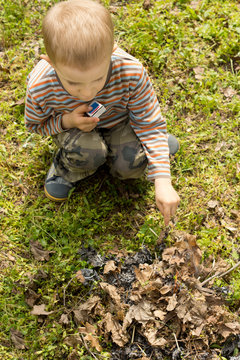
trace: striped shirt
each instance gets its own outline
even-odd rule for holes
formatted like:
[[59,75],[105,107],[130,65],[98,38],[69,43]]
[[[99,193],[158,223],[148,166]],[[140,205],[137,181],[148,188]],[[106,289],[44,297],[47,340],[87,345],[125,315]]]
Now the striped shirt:
[[[132,127],[142,144],[148,160],[148,177],[150,181],[160,177],[170,177],[169,152],[166,133],[166,123],[161,114],[159,104],[148,75],[142,64],[136,59],[118,47],[116,47],[113,52],[111,59],[111,72],[103,89],[96,95],[95,100],[102,104],[106,108],[106,112],[100,116],[100,120],[97,125],[98,128],[110,128],[127,119],[129,120]],[[58,134],[64,131],[61,124],[63,114],[67,112],[72,111],[84,103],[84,102],[72,96],[65,90],[60,82],[54,69],[47,61],[41,60],[35,67],[29,75],[27,81],[28,81],[25,111],[25,120],[27,129],[31,132],[35,132],[46,136]]]

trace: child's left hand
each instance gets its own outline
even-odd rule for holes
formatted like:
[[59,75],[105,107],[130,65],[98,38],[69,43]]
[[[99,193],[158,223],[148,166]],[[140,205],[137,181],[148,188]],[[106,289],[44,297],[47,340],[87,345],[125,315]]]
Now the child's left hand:
[[157,206],[164,218],[164,222],[166,226],[169,224],[171,218],[175,213],[180,201],[180,199],[177,193],[172,186],[171,181],[170,179],[166,178],[157,178],[159,179],[155,179],[155,192],[156,204]]

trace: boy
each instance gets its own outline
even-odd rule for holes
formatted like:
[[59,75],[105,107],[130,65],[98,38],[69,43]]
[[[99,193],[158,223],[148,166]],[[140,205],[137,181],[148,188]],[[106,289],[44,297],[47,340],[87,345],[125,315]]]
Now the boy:
[[[109,165],[111,174],[121,179],[137,178],[141,176],[148,163],[148,179],[155,182],[156,203],[164,218],[166,226],[177,209],[179,197],[171,184],[169,166],[169,142],[171,154],[178,150],[178,142],[174,137],[166,134],[166,124],[161,115],[159,105],[148,76],[141,63],[133,57],[114,45],[113,27],[110,14],[101,4],[92,0],[69,0],[57,4],[49,10],[43,21],[43,36],[47,55],[42,55],[41,60],[29,75],[26,102],[25,115],[26,125],[29,131],[52,136],[59,149],[45,180],[45,195],[56,202],[65,200],[76,182],[92,174],[105,162]],[[94,100],[104,106],[105,112],[98,117],[90,117],[86,114],[93,108],[89,105]]]

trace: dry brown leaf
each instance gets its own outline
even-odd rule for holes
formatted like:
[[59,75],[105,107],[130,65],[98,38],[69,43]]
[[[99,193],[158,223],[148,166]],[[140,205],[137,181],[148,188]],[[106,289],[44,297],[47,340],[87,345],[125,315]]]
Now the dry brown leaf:
[[209,208],[213,209],[217,207],[219,204],[220,203],[216,200],[210,200],[207,204]]
[[96,334],[96,328],[92,325],[87,322],[86,322],[85,326],[83,326],[79,328],[78,327],[78,331],[81,333],[79,334]]
[[200,262],[202,258],[202,254],[200,249],[197,244],[196,240],[196,236],[190,235],[191,234],[186,234],[186,239],[188,244],[191,257],[191,261],[196,273],[199,273],[199,268]]
[[60,324],[67,325],[69,324],[69,319],[67,314],[62,314],[60,319],[59,322]]
[[48,261],[49,259],[49,254],[52,253],[48,251],[43,249],[42,245],[37,241],[30,241],[30,247],[31,251],[33,254],[35,259],[41,261]]
[[42,316],[46,316],[51,314],[54,312],[52,311],[46,311],[45,308],[46,305],[44,304],[40,304],[42,305],[35,305],[33,306],[33,310],[31,312],[32,315]]
[[77,324],[81,324],[87,322],[91,313],[94,308],[101,300],[99,296],[92,296],[94,297],[90,297],[85,303],[79,305],[77,309],[73,311],[74,315],[74,319]]
[[134,320],[142,324],[144,324],[150,320],[154,320],[155,318],[152,311],[152,306],[150,302],[143,300],[138,304],[136,305],[132,305],[129,309],[124,319],[123,324],[123,330],[124,332],[127,328],[132,322]]
[[10,329],[11,339],[15,347],[16,348],[22,350],[24,350],[26,348],[23,334],[19,331],[14,329]]
[[191,1],[191,3],[189,5],[191,8],[195,10],[198,9],[200,4],[201,4],[201,0],[197,0],[199,1]]
[[68,360],[79,360],[79,355],[77,354],[79,354],[77,350],[73,350],[69,355],[67,359]]
[[111,313],[108,312],[105,317],[105,318],[104,322],[106,331],[112,334],[112,339],[115,343],[121,347],[122,347],[128,342],[128,338],[127,334],[123,331],[123,329],[119,323],[119,322],[114,319]]
[[87,333],[96,334],[96,332],[97,330],[95,326],[87,322],[85,325],[85,326]]
[[198,336],[200,336],[202,331],[205,324],[203,323],[200,325],[195,329],[191,331],[191,335],[194,336],[200,337]]
[[121,303],[121,298],[116,287],[107,283],[103,282],[101,282],[100,285],[103,290],[109,294],[109,295],[116,305],[122,308],[123,307],[125,307],[124,304]]
[[76,346],[78,345],[82,345],[83,342],[82,339],[79,334],[74,334],[69,336],[64,339],[64,344],[65,344],[74,348],[78,347]]
[[166,295],[167,294],[173,290],[173,287],[169,285],[163,285],[165,286],[161,287],[160,292],[162,295]]
[[[181,304],[176,307],[176,312],[179,319],[182,319],[184,325],[187,321],[188,322],[192,321],[191,314],[190,316],[189,309],[190,308],[187,297],[183,299],[183,303]],[[181,298],[180,300],[182,300]]]
[[79,270],[78,272],[77,270],[76,276],[77,280],[78,280],[82,283],[84,284],[85,283],[85,279],[84,275],[83,275],[81,270]]
[[238,228],[234,226],[230,221],[230,223],[225,221],[224,219],[221,219],[221,225],[223,226],[228,230],[233,233],[237,232]]
[[117,267],[114,261],[112,260],[109,261],[105,264],[103,273],[106,274],[108,274],[110,272],[115,272],[117,269]]
[[151,345],[154,346],[164,347],[167,343],[167,341],[162,337],[158,337],[157,332],[158,334],[158,329],[148,329],[144,331],[144,334]]
[[164,320],[165,316],[167,313],[161,310],[156,310],[153,312],[155,317],[160,319],[162,322]]
[[195,76],[195,77],[197,80],[201,80],[205,77],[201,76],[204,74],[205,70],[203,67],[198,66],[194,68],[193,69]]
[[151,277],[154,271],[152,265],[144,264],[140,264],[139,267],[134,269],[136,277],[136,278],[139,282],[144,283],[148,281]]
[[102,348],[99,342],[99,339],[95,336],[91,334],[87,334],[84,339],[86,340],[84,341],[89,341],[91,343],[91,347],[95,348],[97,351],[101,352],[102,350]]
[[87,322],[86,323],[84,327],[80,327],[78,328],[79,332],[79,333],[86,334],[93,334],[95,335],[97,330],[95,326]]
[[219,332],[225,339],[229,336],[235,334],[233,335],[238,335],[240,332],[240,323],[235,322],[233,323],[225,323],[219,328]]
[[[212,342],[218,343],[219,339],[225,338],[230,334],[238,334],[240,330],[240,324],[236,321],[237,317],[231,315],[223,306],[215,291],[202,287],[200,281],[193,276],[193,267],[199,267],[201,278],[206,278],[210,273],[217,272],[227,266],[226,261],[216,260],[214,269],[212,269],[213,258],[205,259],[200,267],[201,253],[197,245],[195,236],[179,231],[174,234],[176,242],[175,246],[164,250],[162,262],[156,259],[153,264],[141,264],[135,270],[136,280],[126,294],[128,299],[134,299],[135,303],[126,311],[127,306],[122,300],[120,291],[124,291],[104,281],[99,285],[109,296],[104,296],[103,303],[98,296],[94,301],[92,297],[85,303],[80,305],[74,312],[76,321],[84,326],[79,329],[83,342],[89,341],[92,347],[100,351],[101,345],[97,336],[104,336],[106,342],[110,339],[120,347],[124,347],[129,340],[128,331],[130,326],[133,322],[137,332],[141,333],[151,345],[162,348],[175,345],[174,338],[169,346],[170,331],[168,327],[164,326],[163,322],[174,326],[174,331],[178,339],[181,329],[188,344],[187,350],[191,352],[193,348],[200,354],[203,348],[208,348]],[[100,322],[96,321],[100,316],[104,320]],[[171,281],[175,276],[175,282]],[[109,267],[113,269],[110,262]]]
[[25,294],[25,302],[31,307],[33,307],[35,303],[40,297],[41,296],[36,293],[36,292],[29,288],[29,290],[28,288]]
[[162,259],[168,263],[170,265],[175,265],[179,266],[185,263],[185,259],[184,258],[179,251],[179,249],[182,250],[186,249],[186,244],[184,240],[182,241],[178,241],[175,245],[175,247],[171,247],[164,250],[162,255]]
[[237,95],[237,91],[232,88],[233,87],[229,87],[225,89],[224,92],[224,96],[227,98],[231,98],[235,95]]
[[168,298],[168,304],[166,310],[169,311],[173,311],[175,308],[178,302],[177,301],[177,297],[175,293],[174,295]]
[[89,341],[90,342],[92,347],[96,349],[97,351],[101,352],[102,350],[102,348],[99,342],[99,340],[97,336],[96,335],[97,328],[91,324],[87,322],[85,325],[85,327],[81,327],[78,329],[80,333],[85,335],[84,338],[85,341]]
[[149,10],[152,5],[151,2],[151,0],[144,0],[143,5],[143,9],[145,10]]

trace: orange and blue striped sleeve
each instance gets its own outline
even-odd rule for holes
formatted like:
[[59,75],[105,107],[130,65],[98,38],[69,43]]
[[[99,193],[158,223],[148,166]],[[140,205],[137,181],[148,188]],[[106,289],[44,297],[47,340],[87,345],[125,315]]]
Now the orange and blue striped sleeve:
[[167,137],[167,132],[165,119],[161,116],[160,106],[150,80],[148,75],[144,67],[142,67],[142,71],[139,75],[139,79],[137,83],[130,91],[130,97],[128,105],[130,121],[133,128],[136,134],[139,138],[142,144],[148,159],[148,179],[153,180],[160,177],[170,177],[170,172],[169,151]]
[[62,114],[55,113],[51,107],[46,108],[44,112],[40,104],[32,94],[30,90],[27,91],[25,106],[25,124],[28,131],[37,133],[43,136],[48,136],[57,134],[64,131],[62,128]]

